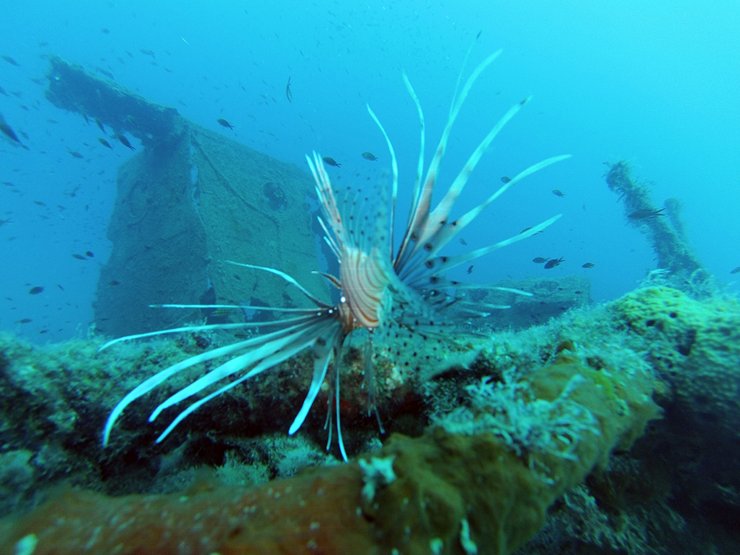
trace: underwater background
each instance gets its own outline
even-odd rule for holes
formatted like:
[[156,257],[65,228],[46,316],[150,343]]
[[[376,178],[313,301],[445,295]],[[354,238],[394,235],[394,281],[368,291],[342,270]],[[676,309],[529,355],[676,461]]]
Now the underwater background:
[[[475,246],[478,235],[504,237],[558,212],[565,216],[546,233],[477,261],[473,277],[481,284],[503,279],[577,274],[591,279],[593,300],[612,299],[634,287],[655,265],[651,249],[625,217],[616,195],[604,185],[605,162],[628,160],[658,206],[668,197],[680,200],[687,235],[700,260],[721,282],[734,284],[738,264],[740,185],[737,164],[740,142],[740,9],[732,0],[713,2],[710,7],[692,1],[620,2],[274,2],[92,2],[5,2],[0,40],[0,112],[27,149],[0,135],[0,253],[4,262],[0,278],[0,327],[39,343],[85,336],[92,319],[92,305],[100,267],[111,251],[106,232],[116,192],[115,177],[118,166],[136,153],[112,139],[112,149],[102,145],[96,123],[52,106],[44,97],[50,55],[57,56],[165,106],[172,106],[188,119],[277,158],[304,167],[303,155],[315,149],[340,161],[347,176],[367,170],[362,151],[374,152],[385,169],[390,166],[383,141],[364,108],[369,102],[387,129],[400,157],[402,214],[415,167],[418,137],[415,111],[400,76],[407,71],[425,109],[429,137],[439,136],[468,49],[468,71],[487,54],[500,48],[505,51],[468,100],[442,173],[449,178],[505,107],[531,94],[534,99],[506,130],[471,180],[471,199],[495,188],[501,177],[533,160],[556,153],[573,153],[573,159],[509,193],[491,209],[486,230],[472,230],[466,241]],[[565,258],[564,264],[546,271],[531,261],[533,257]],[[218,118],[230,121],[233,131],[218,125]],[[285,97],[289,79],[293,101]],[[28,294],[37,285],[44,292]]]
[[[82,1],[3,3],[0,41],[0,554],[133,553],[361,553],[494,555],[740,553],[740,250],[740,173],[740,8],[733,2],[654,1],[205,2]],[[406,228],[418,160],[420,120],[403,76],[413,84],[426,122],[426,165],[458,101],[463,102],[432,194],[434,207],[493,126],[521,108],[485,153],[449,214],[443,207]],[[384,129],[398,157],[400,179],[395,221],[388,197],[393,167]],[[507,238],[524,239],[448,270],[448,262]],[[466,228],[463,215],[509,184],[515,185]],[[466,85],[500,48],[497,60]],[[330,302],[326,278],[340,290]],[[411,255],[398,245],[408,232]]]

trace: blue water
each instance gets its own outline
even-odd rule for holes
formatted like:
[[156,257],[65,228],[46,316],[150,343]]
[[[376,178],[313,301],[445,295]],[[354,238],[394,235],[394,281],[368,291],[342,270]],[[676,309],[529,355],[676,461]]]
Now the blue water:
[[[29,150],[0,137],[0,183],[0,209],[0,327],[41,342],[84,335],[90,326],[97,274],[112,249],[105,232],[115,196],[115,171],[133,152],[115,143],[113,151],[99,145],[100,130],[77,114],[60,111],[44,98],[47,55],[57,55],[92,72],[109,71],[119,84],[155,102],[175,107],[184,117],[277,158],[304,166],[303,155],[315,149],[342,162],[345,181],[368,167],[359,153],[370,150],[380,158],[375,164],[389,164],[384,142],[364,108],[369,102],[387,128],[400,159],[402,192],[408,194],[416,166],[418,132],[415,109],[402,84],[401,73],[406,70],[424,106],[428,129],[427,160],[445,123],[455,84],[469,48],[468,72],[490,52],[502,48],[505,52],[475,87],[454,130],[441,179],[451,180],[475,145],[510,105],[531,94],[534,98],[504,131],[471,179],[465,207],[500,185],[500,179],[548,156],[571,152],[573,159],[548,169],[505,195],[465,240],[475,246],[509,236],[558,212],[565,216],[545,233],[477,262],[473,278],[485,282],[510,277],[579,274],[591,279],[594,300],[611,299],[633,288],[656,265],[645,238],[626,222],[621,204],[604,183],[605,162],[630,161],[637,176],[650,186],[656,205],[671,197],[681,199],[688,236],[700,259],[725,285],[740,275],[729,272],[740,264],[740,177],[737,166],[740,142],[740,7],[735,0],[717,0],[708,7],[684,0],[562,1],[273,2],[205,2],[143,1],[7,2],[3,4],[0,54],[17,62],[0,59],[0,111]],[[566,262],[547,272],[530,261],[534,256],[563,257]],[[233,132],[218,125],[217,118],[226,118],[235,126]],[[290,78],[293,102],[284,94]],[[28,294],[33,286],[44,286],[42,293]]]

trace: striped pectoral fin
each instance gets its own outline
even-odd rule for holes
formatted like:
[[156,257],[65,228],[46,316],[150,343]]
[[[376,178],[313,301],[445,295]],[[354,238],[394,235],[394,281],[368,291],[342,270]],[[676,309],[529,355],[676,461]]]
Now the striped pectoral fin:
[[102,351],[116,344],[134,340],[171,334],[203,331],[218,330],[235,329],[248,327],[249,323],[234,323],[230,324],[211,324],[191,326],[186,326],[130,335],[121,337],[108,341],[98,348],[98,352]]
[[233,265],[262,271],[276,275],[300,290],[303,295],[313,302],[319,307],[324,308],[328,308],[328,305],[313,295],[302,285],[294,278],[285,272],[272,267],[261,266],[233,261],[227,260],[226,262]]
[[183,370],[210,360],[231,354],[245,348],[251,340],[247,340],[208,351],[188,358],[164,369],[143,382],[120,400],[112,410],[105,424],[103,434],[103,447],[107,446],[114,425],[123,412],[132,402],[153,390],[166,380]]
[[[313,345],[319,335],[320,337],[325,329],[337,326],[336,320],[324,320],[320,326],[306,330],[302,333],[293,334],[287,343],[281,342],[280,346],[272,345],[276,348],[273,353],[262,358],[244,375],[191,404],[175,418],[157,439],[158,443],[166,438],[180,422],[204,404],[245,381],[252,378],[261,373],[274,367]],[[170,399],[157,408],[150,418],[150,422],[156,415],[158,410],[164,406]]]
[[334,404],[336,419],[337,441],[341,456],[345,462],[348,461],[348,458],[344,444],[341,423],[341,405],[340,401],[341,397],[340,390],[340,381],[339,362],[337,362],[334,372],[335,376],[334,393],[335,395]]
[[337,343],[341,337],[341,327],[337,325],[327,333],[319,337],[314,344],[315,360],[314,360],[312,381],[302,406],[290,427],[289,434],[293,435],[299,430],[308,414],[317,396],[321,386],[325,379],[328,367],[330,363]]
[[154,410],[149,419],[150,422],[154,421],[162,411],[198,393],[219,381],[224,379],[242,370],[247,370],[247,376],[251,377],[259,373],[258,369],[265,369],[264,362],[277,354],[290,349],[305,338],[315,339],[315,333],[321,326],[322,322],[312,321],[290,327],[262,336],[252,339],[253,343],[242,348],[247,348],[246,352],[229,360],[215,368],[168,398],[164,401]]

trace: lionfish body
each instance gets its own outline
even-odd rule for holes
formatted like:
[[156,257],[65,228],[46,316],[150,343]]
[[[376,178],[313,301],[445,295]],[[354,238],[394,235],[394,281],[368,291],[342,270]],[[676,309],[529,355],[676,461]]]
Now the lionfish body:
[[466,286],[447,277],[447,271],[544,230],[558,219],[558,215],[507,239],[452,257],[440,252],[489,205],[507,190],[526,177],[569,156],[563,155],[546,159],[523,170],[474,208],[453,220],[451,212],[470,175],[498,133],[527,101],[520,102],[506,112],[478,145],[437,205],[432,208],[432,196],[451,130],[465,98],[480,74],[499,55],[500,51],[490,56],[477,67],[453,99],[448,120],[428,168],[424,171],[425,132],[423,111],[414,89],[404,74],[404,82],[417,110],[420,127],[420,150],[410,212],[403,236],[394,249],[393,234],[398,183],[398,165],[392,144],[383,126],[368,105],[368,111],[385,138],[392,162],[392,182],[388,207],[372,207],[358,199],[361,191],[346,195],[340,203],[320,155],[306,156],[323,214],[319,221],[325,233],[324,239],[339,262],[339,276],[323,274],[339,291],[339,301],[332,305],[318,299],[287,274],[274,268],[231,262],[236,265],[277,275],[300,290],[314,306],[310,308],[285,308],[233,305],[157,305],[166,307],[255,309],[278,311],[284,315],[271,321],[189,326],[123,337],[106,343],[101,349],[121,341],[170,333],[269,326],[273,330],[190,357],[155,374],[123,397],[111,412],[103,431],[103,444],[107,446],[113,426],[127,406],[177,373],[197,365],[219,359],[223,362],[171,396],[155,408],[149,420],[153,422],[165,409],[210,389],[216,389],[193,402],[174,419],[158,438],[159,443],[187,416],[215,397],[307,350],[313,351],[313,373],[306,397],[289,430],[292,435],[301,427],[327,376],[329,368],[333,366],[333,398],[329,418],[334,421],[341,456],[346,460],[339,416],[341,352],[347,338],[357,329],[375,330],[389,324],[414,329],[424,336],[438,333],[434,324],[453,321],[459,315],[481,314],[481,305],[472,306],[455,293]]

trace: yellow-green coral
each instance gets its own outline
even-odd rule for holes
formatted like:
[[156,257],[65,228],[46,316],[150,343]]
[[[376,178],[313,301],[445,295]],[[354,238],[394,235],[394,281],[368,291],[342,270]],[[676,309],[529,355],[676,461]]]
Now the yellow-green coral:
[[[106,552],[118,545],[126,552],[156,548],[160,553],[189,546],[225,553],[263,553],[267,550],[295,553],[346,553],[350,546],[353,553],[456,554],[506,554],[524,543],[542,526],[548,507],[565,491],[579,482],[618,445],[624,445],[643,429],[646,419],[658,412],[652,400],[653,382],[649,378],[636,380],[627,387],[604,388],[602,375],[564,356],[555,363],[528,374],[526,381],[538,400],[551,401],[560,397],[578,375],[578,387],[568,393],[568,398],[583,408],[570,414],[596,426],[593,433],[573,434],[569,458],[546,450],[529,453],[535,465],[517,455],[504,440],[489,432],[458,436],[433,425],[420,439],[396,435],[368,460],[383,461],[384,479],[374,481],[373,495],[362,495],[369,481],[359,462],[317,470],[242,493],[238,489],[194,492],[191,496],[131,496],[114,500],[89,494],[72,494],[0,529],[0,548],[9,549],[31,533],[38,539],[37,553],[77,553],[85,545],[94,551]],[[59,503],[64,503],[67,520],[58,520]],[[541,468],[548,468],[549,480],[542,480]]]
[[641,341],[635,341],[634,349],[645,351],[652,365],[671,386],[675,402],[684,414],[708,410],[720,416],[716,424],[730,432],[740,427],[740,374],[737,367],[740,362],[740,304],[735,297],[716,297],[698,301],[675,289],[664,287],[651,287],[634,291],[615,303],[613,309],[623,323]]

